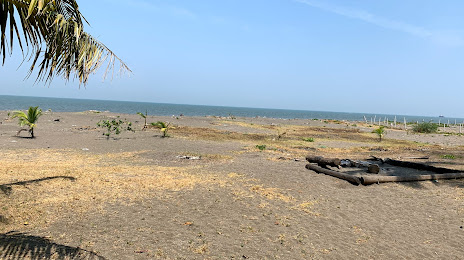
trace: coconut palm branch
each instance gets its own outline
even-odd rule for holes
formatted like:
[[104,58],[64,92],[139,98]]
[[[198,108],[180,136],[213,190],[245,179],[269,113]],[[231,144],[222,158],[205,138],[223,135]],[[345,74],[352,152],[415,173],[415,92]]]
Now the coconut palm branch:
[[155,123],[151,123],[152,125],[153,126],[159,128],[162,133],[163,133],[162,137],[168,137],[168,134],[167,133],[169,129],[170,123],[162,122],[163,121],[159,121]]
[[141,116],[143,119],[144,117],[144,127],[141,129],[143,130],[147,128],[147,109],[145,114],[144,114],[141,112],[137,112],[137,114]]
[[[15,37],[23,53],[24,59],[33,60],[27,78],[33,73],[34,69],[38,68],[37,80],[44,80],[49,83],[55,76],[61,76],[68,80],[73,77],[78,78],[80,83],[86,84],[90,74],[95,73],[106,61],[107,65],[104,78],[109,70],[114,71],[115,62],[120,63],[120,72],[131,72],[127,65],[108,48],[83,30],[84,22],[88,24],[79,10],[76,0],[0,0],[0,29],[1,33],[0,50],[4,65],[7,48],[11,56]],[[29,52],[29,48],[33,51],[24,54],[25,49]],[[28,47],[24,49],[24,43]]]
[[[34,138],[34,129],[40,116],[42,115],[42,110],[37,107],[29,107],[27,114],[25,112],[21,111],[14,111],[13,114],[12,118],[17,118],[19,119],[19,123],[21,127],[26,126],[28,126],[32,138]],[[19,134],[22,130],[21,130],[17,133]]]

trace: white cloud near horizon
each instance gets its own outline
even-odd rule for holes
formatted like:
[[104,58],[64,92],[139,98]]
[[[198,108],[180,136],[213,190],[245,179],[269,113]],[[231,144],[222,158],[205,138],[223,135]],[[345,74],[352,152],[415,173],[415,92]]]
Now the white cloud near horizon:
[[437,32],[426,29],[426,28],[387,18],[378,16],[369,12],[359,9],[349,8],[320,1],[310,0],[293,0],[293,1],[342,16],[363,21],[384,28],[398,31],[418,37],[429,39],[436,43],[443,45],[456,46],[460,46],[464,45],[464,39],[459,33],[441,32]]

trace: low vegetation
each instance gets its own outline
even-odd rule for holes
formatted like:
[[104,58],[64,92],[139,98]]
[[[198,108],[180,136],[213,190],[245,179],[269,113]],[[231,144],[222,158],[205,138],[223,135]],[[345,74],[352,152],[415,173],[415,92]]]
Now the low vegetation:
[[169,122],[165,122],[159,121],[155,123],[150,124],[153,126],[159,128],[162,133],[162,137],[165,138],[165,137],[169,137],[168,132],[168,131],[170,128],[170,124]]
[[413,131],[419,133],[434,133],[438,131],[438,124],[434,123],[427,122],[423,122],[413,126]]
[[141,116],[144,120],[144,125],[142,129],[143,130],[147,128],[147,110],[145,114],[144,114],[141,112],[137,112],[137,114]]
[[375,133],[379,136],[379,140],[381,143],[382,139],[382,138],[385,134],[385,128],[384,126],[380,126],[380,127],[374,130],[373,133]]
[[119,135],[122,131],[134,131],[132,128],[132,122],[128,121],[125,121],[121,120],[119,116],[117,118],[110,120],[102,120],[97,123],[97,126],[105,129],[107,131],[102,134],[105,135],[109,140],[109,137],[113,134]]
[[21,131],[29,131],[31,138],[34,138],[34,129],[40,116],[42,115],[42,110],[37,106],[35,107],[29,107],[27,114],[25,112],[21,111],[14,111],[13,114],[12,118],[18,118],[19,122],[20,127],[26,126],[30,127],[28,128],[30,129],[20,129],[17,134],[18,136]]

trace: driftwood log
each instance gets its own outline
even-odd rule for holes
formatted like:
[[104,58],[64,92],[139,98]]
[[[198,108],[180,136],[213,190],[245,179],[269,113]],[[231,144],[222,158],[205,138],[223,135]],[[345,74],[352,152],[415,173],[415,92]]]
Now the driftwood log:
[[314,156],[308,155],[306,158],[307,161],[311,163],[316,163],[321,167],[331,166],[334,167],[340,167],[341,161],[340,159],[336,158],[326,158],[318,156]]
[[368,172],[371,173],[378,174],[380,172],[380,168],[379,165],[375,164],[372,164],[368,166]]
[[459,173],[463,171],[458,170],[450,169],[439,167],[437,167],[421,163],[402,161],[387,158],[385,159],[378,158],[376,157],[371,157],[375,160],[383,162],[381,163],[386,163],[391,165],[396,166],[415,169],[420,170],[429,171],[442,174],[445,173]]
[[350,175],[345,173],[343,173],[336,171],[324,168],[311,164],[307,164],[306,167],[309,171],[310,170],[314,171],[318,173],[322,173],[345,180],[353,184],[358,185],[362,182],[361,181],[359,177]]
[[368,185],[376,183],[393,182],[398,182],[421,181],[430,180],[451,179],[464,178],[464,171],[459,173],[444,173],[423,175],[401,176],[384,176],[380,175],[364,176],[360,177],[360,180],[363,185]]
[[[376,183],[393,182],[423,181],[428,180],[453,179],[464,178],[464,172],[457,170],[431,166],[426,164],[413,162],[402,161],[390,159],[388,158],[384,159],[372,157],[377,161],[395,166],[433,172],[435,174],[429,174],[405,176],[399,176],[371,175],[355,176],[326,168],[329,166],[340,167],[340,165],[355,167],[368,167],[368,171],[371,173],[379,173],[380,169],[379,165],[360,161],[359,162],[348,160],[342,160],[330,158],[326,158],[315,156],[307,156],[306,159],[310,164],[305,165],[307,169],[318,173],[322,173],[345,180],[353,184],[357,185],[361,184],[368,185]],[[317,166],[311,163],[317,163]]]

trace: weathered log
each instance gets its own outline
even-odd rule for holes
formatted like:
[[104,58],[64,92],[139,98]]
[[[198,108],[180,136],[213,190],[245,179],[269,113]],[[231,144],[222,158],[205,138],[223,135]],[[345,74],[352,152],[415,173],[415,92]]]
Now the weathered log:
[[312,164],[307,164],[306,167],[309,171],[310,170],[314,171],[318,173],[322,173],[345,180],[353,184],[358,185],[362,182],[361,181],[359,177],[350,175],[345,173],[343,173],[336,171],[328,169],[323,168]]
[[380,168],[379,165],[375,164],[370,164],[368,167],[368,172],[371,173],[378,174],[380,172]]
[[375,159],[380,161],[384,163],[390,164],[390,165],[402,167],[415,169],[420,170],[429,171],[437,173],[458,173],[463,172],[459,170],[449,169],[441,167],[437,167],[421,163],[411,162],[405,161],[401,161],[388,158],[384,159],[374,157]]
[[421,181],[430,180],[449,179],[453,179],[464,178],[464,172],[457,173],[447,173],[435,174],[423,175],[401,176],[384,176],[380,175],[364,176],[360,177],[360,180],[363,185],[369,185],[374,183],[395,182]]
[[320,166],[322,167],[327,166],[339,167],[341,163],[341,160],[337,158],[325,158],[318,156],[312,156],[308,155],[306,158],[307,161],[311,163],[316,163]]

